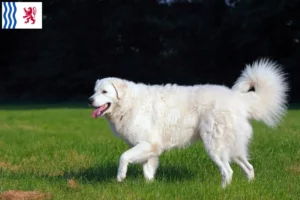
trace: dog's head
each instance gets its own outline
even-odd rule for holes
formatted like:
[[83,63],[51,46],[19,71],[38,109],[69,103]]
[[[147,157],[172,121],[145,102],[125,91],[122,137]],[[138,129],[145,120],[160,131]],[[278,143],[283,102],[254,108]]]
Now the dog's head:
[[121,79],[115,78],[105,78],[103,79],[97,80],[94,89],[94,94],[88,99],[88,103],[90,107],[96,108],[92,115],[95,118],[99,117],[112,112],[114,108],[118,105],[118,103],[124,96],[126,91],[127,85],[125,81]]

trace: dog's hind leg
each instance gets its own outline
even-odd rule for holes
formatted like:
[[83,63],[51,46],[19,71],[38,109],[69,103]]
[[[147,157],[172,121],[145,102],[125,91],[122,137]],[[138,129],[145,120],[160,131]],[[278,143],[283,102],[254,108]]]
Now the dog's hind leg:
[[[157,157],[159,156],[162,151],[160,149],[157,145],[154,145],[147,142],[141,142],[137,144],[137,145],[123,153],[120,158],[119,163],[117,178],[118,183],[119,182],[123,181],[126,177],[127,170],[129,162],[130,163],[143,163],[147,162],[150,158]],[[151,172],[148,168],[148,172],[150,171],[150,174]]]
[[218,166],[222,176],[222,187],[225,188],[227,184],[231,184],[232,176],[233,172],[230,166],[230,151],[229,147],[232,141],[230,137],[226,131],[232,131],[225,126],[224,127],[224,122],[223,118],[217,118],[212,114],[210,115],[206,115],[200,124],[200,135],[203,142],[206,150],[208,154],[211,158],[214,163]]
[[253,166],[249,163],[246,157],[242,157],[238,156],[240,157],[236,157],[233,159],[235,163],[239,165],[243,170],[247,176],[248,180],[251,181],[254,179],[255,175]]
[[232,177],[233,172],[228,161],[223,161],[223,160],[219,155],[209,154],[211,158],[217,166],[218,166],[222,176],[222,187],[224,188],[229,184],[231,183]]
[[225,165],[226,171],[227,169],[228,176],[226,180],[226,184],[230,184],[232,180],[233,171],[230,165],[230,162],[227,156],[225,156],[225,160],[223,156],[223,162]]
[[234,151],[232,153],[234,156],[232,158],[235,163],[240,166],[245,173],[249,181],[253,180],[255,176],[254,169],[252,165],[248,162],[248,147],[249,139],[251,138],[252,134],[252,129],[251,125],[247,122],[243,123],[240,123],[240,129],[238,129],[243,131],[237,139],[236,143],[232,151]]
[[144,176],[146,180],[151,181],[153,180],[157,169],[159,164],[159,158],[157,157],[151,157],[153,158],[149,158],[146,162],[143,163],[143,170]]

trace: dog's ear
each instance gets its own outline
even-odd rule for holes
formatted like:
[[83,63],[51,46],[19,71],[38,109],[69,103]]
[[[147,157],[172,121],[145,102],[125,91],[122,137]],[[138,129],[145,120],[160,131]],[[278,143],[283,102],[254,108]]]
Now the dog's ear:
[[98,88],[101,83],[102,80],[101,79],[97,79],[94,85],[94,91],[96,92]]
[[112,83],[113,86],[116,91],[118,99],[121,99],[124,95],[126,91],[127,87],[127,86],[126,82],[120,79],[113,79],[111,83]]

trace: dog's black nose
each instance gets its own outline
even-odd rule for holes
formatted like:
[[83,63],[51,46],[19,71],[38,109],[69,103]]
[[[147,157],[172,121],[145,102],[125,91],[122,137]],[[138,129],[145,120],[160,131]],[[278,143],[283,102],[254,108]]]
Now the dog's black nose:
[[94,100],[93,98],[89,98],[88,101],[89,104],[92,104]]

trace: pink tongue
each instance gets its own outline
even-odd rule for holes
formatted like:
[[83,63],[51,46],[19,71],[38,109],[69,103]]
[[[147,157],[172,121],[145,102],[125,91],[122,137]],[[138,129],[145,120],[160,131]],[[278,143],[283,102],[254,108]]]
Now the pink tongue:
[[106,105],[106,104],[102,106],[93,111],[92,116],[93,118],[97,118],[100,114],[102,110],[103,111],[105,109]]

